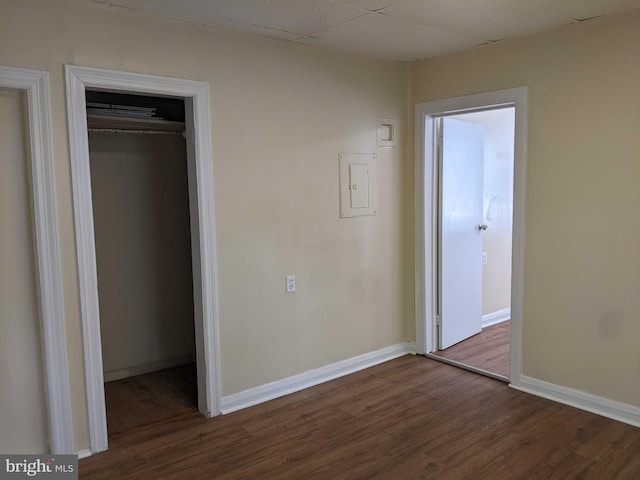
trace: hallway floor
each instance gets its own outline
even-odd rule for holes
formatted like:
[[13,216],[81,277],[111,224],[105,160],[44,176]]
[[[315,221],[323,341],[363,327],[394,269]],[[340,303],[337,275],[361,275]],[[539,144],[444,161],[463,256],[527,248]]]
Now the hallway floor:
[[483,329],[481,333],[475,335],[470,338],[450,347],[445,350],[434,352],[434,354],[450,360],[454,360],[465,364],[510,378],[510,321],[506,321]]

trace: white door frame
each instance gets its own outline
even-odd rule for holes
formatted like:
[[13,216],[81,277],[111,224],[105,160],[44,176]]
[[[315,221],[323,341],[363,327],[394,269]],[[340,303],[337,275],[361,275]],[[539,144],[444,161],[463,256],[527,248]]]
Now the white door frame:
[[433,352],[436,346],[436,331],[435,326],[437,289],[438,179],[437,157],[435,151],[435,139],[434,118],[444,115],[498,106],[515,106],[514,177],[511,297],[511,373],[510,380],[513,385],[519,385],[522,372],[522,313],[524,270],[525,214],[528,101],[528,90],[526,86],[509,89],[489,92],[417,104],[415,115],[415,190],[416,194],[415,213],[415,270],[416,352],[422,354]]
[[0,66],[0,87],[15,89],[25,92],[27,99],[30,157],[31,185],[32,193],[39,306],[39,321],[41,330],[49,428],[50,451],[54,454],[75,454],[67,357],[66,334],[62,276],[61,271],[53,157],[51,123],[49,77],[47,72]]
[[76,237],[84,354],[90,448],[92,452],[106,451],[108,442],[104,393],[94,231],[85,95],[87,88],[108,91],[184,98],[185,103],[191,228],[197,373],[198,371],[198,409],[209,417],[220,414],[221,401],[215,236],[209,90],[209,83],[181,79],[66,65],[67,103]]

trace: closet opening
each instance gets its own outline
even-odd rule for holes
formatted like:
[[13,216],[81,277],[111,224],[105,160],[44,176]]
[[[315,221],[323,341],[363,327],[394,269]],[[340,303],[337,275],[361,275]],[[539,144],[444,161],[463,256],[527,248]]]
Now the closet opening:
[[86,90],[87,125],[95,242],[102,358],[107,424],[109,437],[144,426],[198,411],[198,404],[192,251],[193,246],[185,128],[185,100],[176,98]]

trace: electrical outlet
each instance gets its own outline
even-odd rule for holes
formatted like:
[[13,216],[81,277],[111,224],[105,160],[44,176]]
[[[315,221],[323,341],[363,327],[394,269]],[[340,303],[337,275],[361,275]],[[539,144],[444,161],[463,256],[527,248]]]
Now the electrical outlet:
[[483,252],[482,255],[482,265],[485,266],[486,266],[488,262],[487,253],[488,252]]
[[296,277],[293,275],[289,276],[286,276],[286,291],[287,293],[291,293],[296,291]]

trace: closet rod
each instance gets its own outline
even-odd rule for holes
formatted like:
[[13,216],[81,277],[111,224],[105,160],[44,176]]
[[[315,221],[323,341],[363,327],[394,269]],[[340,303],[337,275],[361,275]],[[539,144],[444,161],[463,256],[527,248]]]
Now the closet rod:
[[180,131],[160,130],[135,130],[121,129],[99,128],[87,128],[88,132],[111,133],[122,133],[145,134],[153,134],[176,135],[180,135],[184,136],[184,132]]

